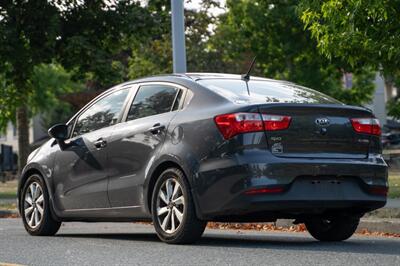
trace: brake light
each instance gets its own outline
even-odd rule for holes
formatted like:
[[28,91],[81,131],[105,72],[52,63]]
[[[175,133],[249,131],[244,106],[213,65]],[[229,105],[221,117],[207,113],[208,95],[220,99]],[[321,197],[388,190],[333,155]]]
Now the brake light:
[[264,121],[264,126],[266,131],[273,131],[286,129],[289,127],[291,119],[291,117],[287,116],[275,115],[271,115],[263,114],[262,117],[263,123]]
[[352,118],[351,121],[353,128],[356,132],[361,133],[370,134],[380,136],[381,134],[381,128],[379,122],[379,120],[375,118]]
[[249,132],[268,131],[282,130],[288,128],[290,123],[291,118],[289,116],[273,115],[254,113],[235,113],[231,114],[226,114],[215,117],[215,123],[225,139],[229,139],[236,135]]
[[226,114],[215,117],[215,121],[220,131],[225,139],[229,139],[234,136],[241,133],[252,132],[263,131],[263,125],[260,113],[236,113],[234,114]]

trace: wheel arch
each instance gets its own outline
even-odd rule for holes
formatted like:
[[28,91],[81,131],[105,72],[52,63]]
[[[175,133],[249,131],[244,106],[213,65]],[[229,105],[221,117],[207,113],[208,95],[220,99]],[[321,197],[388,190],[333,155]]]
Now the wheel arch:
[[184,170],[177,162],[169,160],[165,161],[164,161],[157,165],[153,171],[150,177],[147,187],[147,194],[145,199],[145,203],[146,209],[150,214],[151,212],[151,204],[152,196],[155,184],[159,177],[161,173],[169,168],[176,168],[180,170],[184,173],[185,176],[187,176]]
[[18,183],[17,196],[18,211],[21,213],[22,202],[20,198],[21,198],[21,193],[24,186],[26,182],[29,177],[36,174],[37,175],[41,177],[45,185],[47,190],[50,203],[49,205],[50,207],[52,217],[56,220],[59,220],[58,216],[55,213],[53,202],[53,197],[52,188],[49,183],[49,181],[46,177],[46,176],[42,170],[39,165],[33,164],[29,165],[27,165],[23,170]]
[[[166,159],[158,164],[154,169],[151,174],[145,190],[145,195],[144,199],[145,209],[147,212],[151,214],[151,206],[152,196],[155,184],[158,178],[162,172],[169,168],[176,168],[182,171],[185,177],[187,182],[189,185],[189,189],[192,193],[192,184],[190,179],[190,175],[191,173],[183,166],[176,161],[172,159]],[[192,194],[192,198],[194,203],[196,216],[200,219],[200,211],[196,196]]]

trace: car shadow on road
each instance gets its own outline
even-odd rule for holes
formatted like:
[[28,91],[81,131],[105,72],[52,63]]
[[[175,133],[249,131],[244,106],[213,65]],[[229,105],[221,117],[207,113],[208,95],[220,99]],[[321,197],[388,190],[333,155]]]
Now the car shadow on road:
[[362,238],[352,238],[346,241],[340,242],[320,242],[306,235],[299,237],[292,237],[285,235],[272,234],[266,235],[231,235],[227,236],[218,234],[209,234],[203,238],[196,244],[202,246],[214,246],[232,248],[261,249],[270,250],[268,249],[279,250],[299,250],[323,252],[328,252],[370,254],[378,254],[399,255],[400,245],[400,241],[395,239],[387,239],[383,238],[379,239],[372,239],[368,237]]
[[[319,242],[308,236],[303,234],[294,236],[277,234],[248,234],[244,233],[240,234],[216,234],[211,232],[206,234],[197,242],[191,245],[179,246],[181,247],[190,248],[198,246],[205,247],[225,247],[231,249],[249,249],[282,250],[297,250],[321,252],[328,252],[370,254],[378,254],[399,255],[400,243],[399,239],[377,238],[364,237],[362,238],[352,238],[346,241],[340,242]],[[158,238],[155,233],[129,233],[73,234],[64,233],[56,235],[59,237],[74,238],[108,239],[117,241],[126,240],[134,242],[156,242],[164,245]]]

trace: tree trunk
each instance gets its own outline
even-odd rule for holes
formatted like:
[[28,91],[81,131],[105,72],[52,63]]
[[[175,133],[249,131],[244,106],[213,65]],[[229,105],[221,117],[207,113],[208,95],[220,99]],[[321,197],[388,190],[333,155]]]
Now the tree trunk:
[[30,152],[29,137],[29,126],[28,109],[26,105],[22,105],[17,109],[17,113],[16,117],[17,121],[18,139],[18,170],[20,174],[23,168],[26,164],[28,156]]
[[[384,78],[384,83],[386,95],[386,100],[389,100],[396,96],[394,92],[393,93],[394,82],[393,77],[388,75],[385,75]],[[399,96],[398,94],[397,97]]]

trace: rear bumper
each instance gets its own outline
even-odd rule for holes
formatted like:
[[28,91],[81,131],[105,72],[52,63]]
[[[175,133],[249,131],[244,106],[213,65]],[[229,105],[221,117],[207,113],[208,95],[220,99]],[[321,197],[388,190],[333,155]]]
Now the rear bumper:
[[[253,150],[241,155],[228,158],[205,161],[194,181],[193,192],[199,218],[207,220],[243,220],[248,221],[269,220],[269,218],[295,218],[302,215],[320,214],[338,212],[361,214],[385,206],[387,196],[370,194],[370,187],[387,187],[387,166],[380,155],[370,155],[368,159],[347,160],[333,159],[279,158],[263,151]],[[266,187],[283,187],[284,191],[280,193],[266,193],[247,195],[246,191]]]

